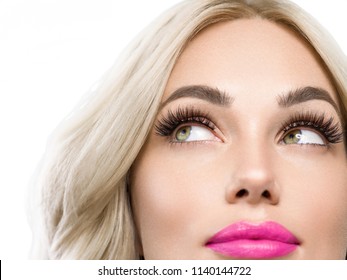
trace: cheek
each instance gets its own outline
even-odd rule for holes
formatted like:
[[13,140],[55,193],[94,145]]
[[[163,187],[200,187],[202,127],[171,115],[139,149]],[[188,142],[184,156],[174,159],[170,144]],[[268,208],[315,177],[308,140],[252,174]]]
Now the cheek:
[[282,212],[283,215],[290,215],[300,227],[298,229],[298,234],[303,237],[306,248],[310,255],[304,256],[307,258],[330,259],[345,258],[347,245],[347,171],[346,166],[343,160],[340,161],[336,160],[318,160],[314,162],[309,160],[305,160],[299,163],[300,168],[290,169],[283,176],[286,180],[282,194],[282,200],[283,204],[282,211],[286,210],[288,213]]
[[[133,170],[132,183],[132,201],[135,219],[146,258],[150,259],[169,258],[194,258],[188,255],[195,252],[197,248],[203,248],[204,242],[203,231],[199,232],[201,221],[205,219],[207,215],[204,211],[214,205],[218,208],[216,202],[219,196],[216,179],[216,167],[206,153],[203,160],[193,163],[187,159],[185,153],[177,152],[173,158],[162,157],[160,152],[146,153],[136,162]],[[167,248],[166,252],[162,252],[162,248]],[[214,179],[210,174],[215,174]]]

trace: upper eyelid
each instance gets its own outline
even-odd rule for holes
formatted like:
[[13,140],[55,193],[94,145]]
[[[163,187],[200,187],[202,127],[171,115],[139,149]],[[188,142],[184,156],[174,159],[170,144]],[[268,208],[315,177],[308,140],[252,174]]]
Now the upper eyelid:
[[185,123],[190,123],[188,122],[196,123],[200,123],[213,130],[217,127],[215,123],[210,116],[209,112],[205,112],[200,109],[193,106],[188,106],[186,107],[179,107],[174,110],[169,110],[164,114],[162,114],[156,122],[155,127],[157,134],[165,136],[171,133],[181,125]]
[[317,125],[317,127],[325,125],[329,122],[329,125],[338,125],[342,130],[342,124],[338,117],[338,121],[331,115],[327,117],[325,113],[317,113],[309,111],[304,111],[306,112],[301,112],[292,114],[287,120],[287,121],[282,123],[283,128],[285,128],[290,125],[296,122],[298,127],[303,126],[307,126],[308,122],[309,123],[313,126]]
[[335,118],[331,116],[327,119],[326,114],[320,114],[309,112],[305,112],[298,115],[293,115],[289,118],[287,122],[282,124],[283,129],[277,134],[280,135],[285,136],[285,134],[295,129],[302,129],[300,130],[308,129],[317,133],[324,138],[327,143],[335,143],[342,142],[345,137],[341,122],[335,120]]
[[181,121],[183,122],[179,124],[176,129],[182,126],[192,125],[190,126],[196,125],[209,128],[213,130],[217,127],[216,126],[212,121],[208,120],[208,123],[201,122],[197,120],[187,120],[185,121]]

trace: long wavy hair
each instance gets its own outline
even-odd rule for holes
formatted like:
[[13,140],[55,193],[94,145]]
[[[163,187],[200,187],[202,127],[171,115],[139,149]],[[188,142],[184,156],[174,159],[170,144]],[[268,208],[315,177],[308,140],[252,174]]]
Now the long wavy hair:
[[308,42],[320,57],[335,86],[343,118],[346,123],[347,93],[347,78],[346,58],[330,35],[308,14],[296,5],[286,0],[192,0],[182,2],[167,11],[145,29],[125,50],[116,64],[105,76],[99,84],[98,88],[89,94],[70,116],[63,121],[50,138],[40,169],[35,190],[39,197],[34,206],[40,211],[34,233],[33,254],[34,258],[65,259],[139,259],[136,244],[136,234],[129,199],[127,184],[127,174],[140,151],[154,122],[168,78],[177,59],[186,46],[200,31],[217,22],[259,17],[285,26],[293,30]]

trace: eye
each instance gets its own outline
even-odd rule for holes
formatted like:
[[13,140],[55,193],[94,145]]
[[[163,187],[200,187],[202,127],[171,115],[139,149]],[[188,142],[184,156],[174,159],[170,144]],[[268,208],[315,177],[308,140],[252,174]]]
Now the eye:
[[317,133],[307,129],[294,129],[296,130],[292,130],[285,134],[283,138],[283,142],[286,144],[303,144],[320,145],[324,145],[326,144],[321,136]]
[[189,126],[182,126],[175,131],[174,136],[174,141],[177,142],[186,142],[201,141],[205,141],[216,140],[216,136],[207,128],[200,126],[196,125],[193,125]]

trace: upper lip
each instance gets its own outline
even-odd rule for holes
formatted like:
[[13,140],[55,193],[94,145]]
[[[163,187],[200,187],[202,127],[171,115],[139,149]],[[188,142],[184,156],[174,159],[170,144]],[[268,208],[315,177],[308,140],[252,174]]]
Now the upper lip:
[[291,244],[299,244],[299,240],[287,229],[283,226],[278,223],[271,221],[263,222],[258,224],[242,221],[230,225],[224,228],[218,232],[208,240],[206,244],[231,242],[231,241],[243,239],[254,240],[268,240]]

